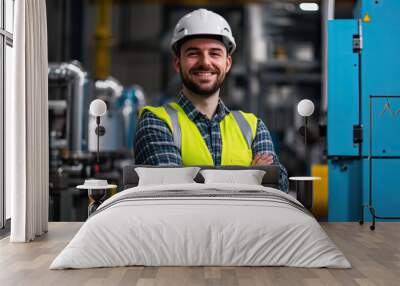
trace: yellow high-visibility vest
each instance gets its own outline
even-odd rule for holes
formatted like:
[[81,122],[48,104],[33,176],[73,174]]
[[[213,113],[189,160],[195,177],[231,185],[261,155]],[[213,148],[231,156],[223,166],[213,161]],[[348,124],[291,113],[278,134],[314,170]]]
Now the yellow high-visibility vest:
[[[212,157],[206,143],[196,125],[187,115],[181,107],[176,103],[169,103],[171,104],[161,107],[144,106],[139,113],[139,117],[145,109],[151,112],[160,119],[165,122],[173,133],[174,141],[181,153],[182,162],[184,166],[199,165],[215,165]],[[251,144],[255,136],[257,127],[257,117],[250,113],[245,113],[241,111],[231,111],[220,123],[220,128],[222,143],[221,165],[233,165],[250,166],[252,161],[252,151]]]

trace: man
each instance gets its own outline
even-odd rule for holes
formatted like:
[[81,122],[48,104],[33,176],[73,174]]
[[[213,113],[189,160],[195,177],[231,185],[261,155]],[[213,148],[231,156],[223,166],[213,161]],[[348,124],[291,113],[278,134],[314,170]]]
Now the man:
[[141,111],[136,135],[135,150],[135,158],[136,164],[156,165],[239,165],[248,166],[277,164],[280,168],[280,190],[287,192],[288,186],[286,170],[280,163],[274,149],[270,134],[264,123],[252,114],[236,111],[230,111],[221,100],[219,94],[221,86],[232,65],[232,55],[236,46],[230,27],[224,18],[213,12],[203,9],[198,9],[184,16],[176,25],[171,43],[174,69],[179,72],[183,83],[181,95],[178,101],[162,107],[144,107]]

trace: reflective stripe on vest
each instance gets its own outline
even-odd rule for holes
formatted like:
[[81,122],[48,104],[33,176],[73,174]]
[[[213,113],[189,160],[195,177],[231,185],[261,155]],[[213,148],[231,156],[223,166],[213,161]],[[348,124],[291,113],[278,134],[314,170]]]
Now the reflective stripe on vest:
[[165,109],[171,119],[173,128],[172,130],[175,147],[176,145],[179,150],[181,149],[181,129],[179,125],[178,118],[178,111],[170,106],[171,105],[164,105]]
[[[163,107],[155,107],[147,106],[140,110],[140,115],[145,109],[151,112],[166,123],[172,131],[175,145],[180,149],[183,165],[214,165],[213,159],[203,138],[195,123],[191,121],[181,107],[177,103],[173,103]],[[220,123],[220,127],[222,144],[221,165],[238,165],[249,166],[252,161],[252,152],[251,148],[252,142],[255,136],[257,125],[257,118],[252,114],[239,111],[231,111]]]

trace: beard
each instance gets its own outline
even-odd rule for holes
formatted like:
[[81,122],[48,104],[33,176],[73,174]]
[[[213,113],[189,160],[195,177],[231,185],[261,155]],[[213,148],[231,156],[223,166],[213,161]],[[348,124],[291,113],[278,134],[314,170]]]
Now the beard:
[[[182,81],[185,87],[190,91],[195,94],[200,95],[207,98],[211,96],[217,92],[221,87],[225,78],[225,73],[221,74],[217,74],[217,78],[211,86],[204,88],[201,84],[197,83],[191,79],[188,75],[183,73],[181,66],[180,68],[180,73]],[[206,69],[202,69],[201,67],[195,69],[189,70],[189,74],[193,72],[194,71],[206,71]]]

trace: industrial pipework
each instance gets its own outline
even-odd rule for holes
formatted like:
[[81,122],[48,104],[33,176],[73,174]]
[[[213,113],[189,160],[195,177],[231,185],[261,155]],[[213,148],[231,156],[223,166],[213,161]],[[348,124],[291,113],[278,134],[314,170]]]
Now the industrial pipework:
[[78,61],[73,61],[69,63],[49,63],[48,74],[49,81],[55,81],[64,92],[60,95],[58,92],[57,95],[50,94],[49,103],[49,109],[66,110],[65,133],[65,146],[69,151],[76,152],[80,152],[87,151],[87,129],[88,119],[87,112],[90,100],[91,88],[91,82],[87,73]]

